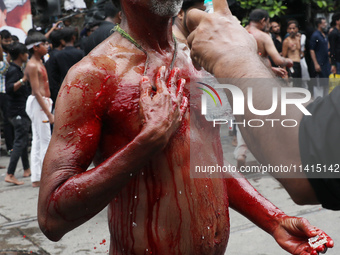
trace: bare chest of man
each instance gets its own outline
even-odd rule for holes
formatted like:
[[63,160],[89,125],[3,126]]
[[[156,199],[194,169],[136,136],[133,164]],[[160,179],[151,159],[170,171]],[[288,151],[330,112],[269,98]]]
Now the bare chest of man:
[[[136,176],[132,177],[130,182],[110,204],[108,218],[111,235],[111,243],[110,254],[224,254],[229,236],[229,219],[227,190],[223,179],[191,178],[190,173],[190,166],[193,160],[198,164],[215,164],[221,160],[221,150],[218,132],[207,129],[201,129],[195,125],[190,125],[189,110],[177,132],[173,135],[165,149],[152,157],[149,162]],[[139,82],[141,76],[132,78],[128,76],[123,77],[112,92],[110,105],[103,123],[100,149],[101,161],[108,157],[130,142],[140,131],[142,127],[142,118],[139,105],[140,93]],[[199,147],[200,154],[208,156],[206,158],[189,154],[192,146]],[[189,82],[185,90],[189,94]],[[194,143],[190,140],[194,137]]]

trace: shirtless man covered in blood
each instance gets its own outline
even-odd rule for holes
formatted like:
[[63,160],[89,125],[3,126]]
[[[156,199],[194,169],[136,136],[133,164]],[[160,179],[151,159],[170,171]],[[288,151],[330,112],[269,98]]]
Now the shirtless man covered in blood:
[[[108,219],[111,236],[110,254],[210,254],[221,255],[225,253],[230,229],[228,207],[233,207],[273,236],[281,247],[293,254],[309,255],[318,253],[308,245],[308,238],[324,232],[310,225],[307,220],[288,216],[264,198],[243,178],[214,179],[204,178],[190,178],[190,145],[206,157],[195,158],[198,165],[223,164],[222,149],[218,129],[206,126],[199,109],[192,107],[190,116],[191,126],[189,130],[189,112],[187,106],[190,99],[189,82],[192,77],[197,77],[201,74],[193,66],[185,44],[177,45],[172,36],[171,18],[181,9],[182,0],[119,0],[123,11],[121,27],[116,27],[116,32],[71,69],[65,79],[57,98],[54,133],[44,162],[38,209],[38,218],[41,229],[50,240],[57,241],[65,234],[83,223],[108,206]],[[93,159],[94,169],[86,170]],[[329,236],[327,246],[332,246],[333,242]],[[320,246],[319,250],[325,250],[326,246]]]

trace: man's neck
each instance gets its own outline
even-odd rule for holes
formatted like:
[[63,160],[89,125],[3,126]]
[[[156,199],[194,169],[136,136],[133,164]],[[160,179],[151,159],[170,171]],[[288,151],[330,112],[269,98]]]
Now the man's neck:
[[74,47],[74,42],[67,42],[69,43],[65,43],[65,47]]
[[153,14],[140,12],[137,14],[135,10],[134,13],[130,13],[127,20],[127,14],[123,14],[122,21],[120,25],[131,37],[147,51],[151,50],[155,50],[162,53],[163,51],[172,50],[173,46],[173,39],[172,32],[171,19],[157,16]]
[[13,60],[13,63],[20,67],[21,67],[23,63],[20,59],[15,59],[17,60]]
[[321,34],[324,35],[325,35],[325,34],[320,26],[318,29],[318,32],[319,30]]
[[176,21],[178,22],[175,21],[175,22],[172,28],[173,28],[173,33],[178,41],[182,42],[183,43],[187,44],[187,34],[186,36],[183,32],[183,28],[180,23],[180,22]]
[[249,24],[249,27],[254,29],[254,28],[259,30],[263,32],[261,24],[257,22],[252,22],[252,20]]
[[106,17],[105,21],[113,23],[115,23],[115,18],[113,17],[108,17],[110,16]]
[[39,54],[36,53],[32,55],[31,59],[33,59],[35,61],[40,63],[41,62],[41,58],[44,57]]
[[275,32],[274,36],[275,34],[275,38],[280,39],[281,39],[281,38],[280,34],[276,34]]

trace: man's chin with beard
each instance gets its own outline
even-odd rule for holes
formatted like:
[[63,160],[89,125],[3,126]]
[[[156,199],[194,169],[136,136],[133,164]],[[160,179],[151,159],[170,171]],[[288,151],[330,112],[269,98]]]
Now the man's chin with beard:
[[177,15],[181,9],[181,8],[183,1],[184,0],[151,0],[151,4],[150,2],[151,7],[151,11],[155,14],[162,17],[172,17]]

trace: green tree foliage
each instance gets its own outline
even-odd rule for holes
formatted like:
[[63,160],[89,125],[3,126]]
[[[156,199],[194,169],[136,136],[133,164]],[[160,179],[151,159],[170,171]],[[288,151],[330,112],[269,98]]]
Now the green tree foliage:
[[317,7],[323,11],[329,12],[333,12],[334,10],[334,5],[336,1],[332,0],[321,0],[323,1],[317,0],[302,0],[303,3],[309,4],[313,4],[317,6]]
[[[252,10],[256,8],[260,8],[265,10],[268,11],[269,15],[271,18],[285,14],[285,13],[287,9],[287,2],[288,0],[283,1],[271,0],[237,0],[237,2],[239,2],[241,8],[248,11]],[[331,0],[300,0],[305,4],[311,4],[313,8],[315,8],[322,12],[331,12],[335,11],[335,10],[334,6],[337,1]],[[246,21],[245,19],[243,22]]]
[[286,1],[266,0],[238,0],[239,3],[241,8],[247,10],[251,10],[256,8],[260,8],[265,10],[268,11],[270,17],[279,16],[284,13],[287,8],[284,2]]

